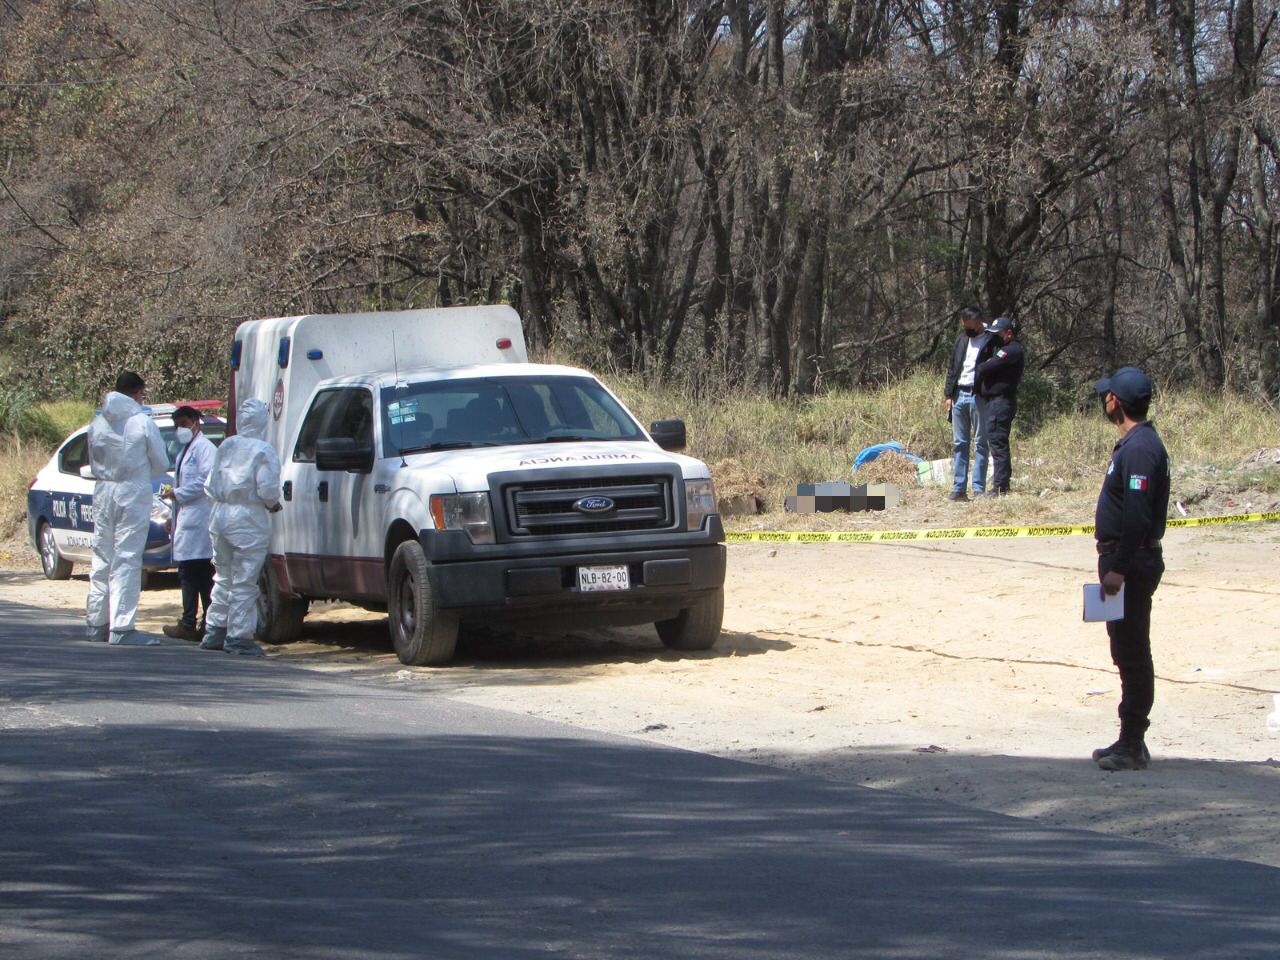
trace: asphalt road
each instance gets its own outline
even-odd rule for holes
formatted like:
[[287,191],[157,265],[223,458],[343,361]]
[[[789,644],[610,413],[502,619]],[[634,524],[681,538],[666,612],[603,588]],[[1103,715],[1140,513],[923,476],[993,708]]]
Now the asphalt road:
[[431,697],[404,685],[305,672],[283,664],[200,652],[193,647],[115,648],[82,642],[78,623],[61,615],[0,601],[0,958],[496,958],[967,958],[1274,958],[1280,955],[1280,870],[1249,863],[1191,858],[1149,846],[653,746]]

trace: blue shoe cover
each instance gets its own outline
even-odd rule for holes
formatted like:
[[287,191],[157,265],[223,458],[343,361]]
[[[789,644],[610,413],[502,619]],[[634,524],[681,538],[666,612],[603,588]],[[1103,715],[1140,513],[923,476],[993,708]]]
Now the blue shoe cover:
[[218,651],[223,650],[227,636],[225,627],[206,626],[205,635],[199,645],[200,649]]
[[247,656],[263,657],[266,655],[264,650],[250,638],[240,637],[227,637],[224,647],[224,652]]
[[111,645],[144,646],[160,645],[160,639],[136,630],[127,631],[112,631],[107,642]]

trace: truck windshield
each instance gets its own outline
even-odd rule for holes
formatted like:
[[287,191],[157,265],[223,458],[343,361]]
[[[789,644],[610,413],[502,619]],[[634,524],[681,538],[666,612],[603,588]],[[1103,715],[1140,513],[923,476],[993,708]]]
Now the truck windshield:
[[486,446],[591,440],[644,440],[645,434],[625,409],[592,377],[547,376],[463,379],[409,383],[381,389],[382,429],[384,457],[422,451]]

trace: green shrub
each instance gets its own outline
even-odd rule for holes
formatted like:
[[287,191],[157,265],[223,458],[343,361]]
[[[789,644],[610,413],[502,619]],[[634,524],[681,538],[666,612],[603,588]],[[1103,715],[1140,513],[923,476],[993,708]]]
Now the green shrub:
[[1057,418],[1075,412],[1077,396],[1080,388],[1076,386],[1065,387],[1040,370],[1027,369],[1018,387],[1018,407],[1017,420],[1018,428],[1026,434],[1034,433],[1047,423]]
[[68,431],[61,430],[59,423],[40,405],[33,390],[21,387],[0,388],[0,433],[20,443],[28,443],[44,446],[51,446],[59,442]]
[[95,412],[95,404],[77,400],[54,401],[41,404],[40,408],[56,426],[59,441],[75,430],[90,422]]

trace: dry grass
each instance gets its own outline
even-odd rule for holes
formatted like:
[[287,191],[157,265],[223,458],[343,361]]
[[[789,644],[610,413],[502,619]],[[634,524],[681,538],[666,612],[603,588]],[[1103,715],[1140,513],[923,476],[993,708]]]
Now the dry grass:
[[[681,386],[652,389],[637,378],[622,378],[611,384],[644,422],[664,417],[682,417],[688,426],[689,453],[714,465],[725,461],[745,466],[767,489],[765,501],[770,510],[780,511],[782,499],[799,483],[829,480],[910,482],[900,458],[869,464],[854,477],[850,472],[854,458],[863,447],[897,439],[909,452],[928,460],[950,456],[951,432],[940,399],[940,376],[921,373],[872,390],[831,392],[804,400],[776,401],[724,385],[702,400]],[[1275,447],[1280,426],[1275,409],[1248,398],[1190,390],[1159,395],[1151,413],[1170,451],[1175,470],[1175,495],[1180,482],[1187,496],[1197,496],[1208,475],[1217,494],[1256,491],[1260,496],[1280,492],[1280,466],[1265,461],[1246,467],[1244,461],[1260,449]],[[1082,411],[1048,416],[1034,433],[1024,433],[1016,420],[1012,439],[1015,487],[1042,500],[1069,494],[1075,511],[1087,510],[1117,435],[1092,403]],[[1052,514],[1056,511],[1048,504],[1037,504],[1036,514]],[[921,491],[909,501],[934,493]]]
[[[864,446],[896,439],[910,452],[929,460],[949,456],[951,432],[939,400],[939,377],[921,373],[874,390],[832,392],[806,400],[778,401],[723,385],[706,399],[686,387],[651,388],[638,378],[616,378],[610,383],[643,421],[679,416],[687,423],[691,454],[712,464],[721,495],[757,495],[774,518],[781,516],[783,499],[800,483],[830,480],[897,483],[904,491],[904,511],[922,522],[954,523],[954,518],[937,513],[938,489],[912,489],[913,469],[901,458],[885,455],[852,476],[852,460]],[[1187,391],[1160,395],[1152,411],[1175,465],[1175,497],[1191,504],[1266,504],[1280,497],[1280,465],[1265,456],[1249,461],[1259,450],[1275,448],[1280,431],[1275,409],[1239,396]],[[1035,434],[1022,435],[1016,422],[1013,440],[1015,498],[976,507],[986,521],[1086,519],[1116,434],[1093,406],[1084,411],[1048,418]],[[28,483],[52,452],[49,443],[11,436],[0,440],[0,539],[21,535]],[[54,424],[59,438],[89,421],[92,405],[70,401],[39,406],[40,421]]]
[[918,472],[916,462],[893,452],[885,452],[870,462],[863,465],[852,477],[858,484],[892,483],[902,489],[907,489],[916,485]]
[[18,445],[11,440],[0,442],[0,540],[17,534],[25,521],[27,491],[30,483],[39,469],[46,463],[50,452],[42,447],[31,444]]
[[31,481],[66,435],[86,424],[93,416],[93,406],[78,400],[34,405],[22,418],[22,423],[32,427],[29,433],[14,431],[0,438],[0,541],[24,537],[23,526],[25,522],[27,490]]

